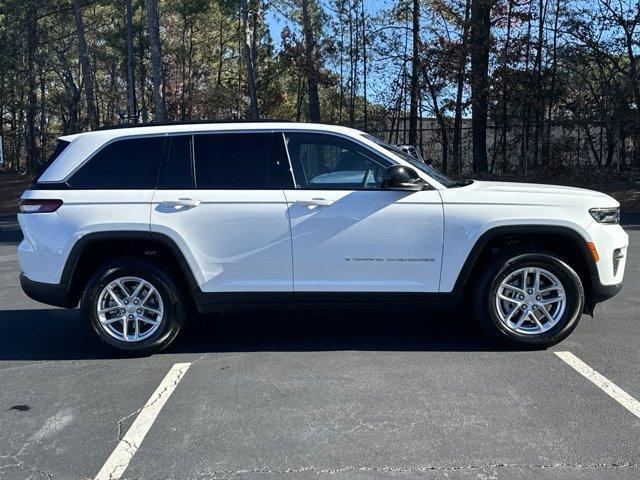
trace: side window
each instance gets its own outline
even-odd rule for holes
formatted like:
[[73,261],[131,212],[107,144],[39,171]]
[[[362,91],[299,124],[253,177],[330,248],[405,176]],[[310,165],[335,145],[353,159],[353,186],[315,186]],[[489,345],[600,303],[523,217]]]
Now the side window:
[[259,133],[235,133],[231,134],[222,133],[218,134],[204,134],[194,135],[195,177],[196,188],[201,189],[276,189],[281,188],[281,179],[276,162],[271,160],[268,153],[267,134]]
[[167,143],[168,151],[162,173],[162,178],[160,184],[160,188],[165,189],[191,189],[195,188],[193,171],[192,150],[192,135],[176,135],[168,137]]
[[378,189],[384,177],[385,168],[391,163],[355,143],[337,136],[321,134],[295,133],[285,133],[287,146],[298,189],[341,189],[345,190],[368,189]]
[[39,169],[33,181],[34,185],[38,182],[39,179],[46,170],[62,153],[70,144],[70,142],[58,139],[56,147],[52,153],[43,165]]
[[151,137],[121,140],[110,143],[99,151],[69,179],[68,183],[72,188],[83,189],[156,189],[160,162],[163,152],[165,137]]

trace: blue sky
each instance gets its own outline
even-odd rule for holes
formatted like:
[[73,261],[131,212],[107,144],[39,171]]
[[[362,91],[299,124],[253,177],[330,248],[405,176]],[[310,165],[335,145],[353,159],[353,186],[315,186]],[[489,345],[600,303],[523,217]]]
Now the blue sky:
[[[276,49],[280,49],[280,34],[283,28],[289,23],[288,19],[278,12],[276,8],[268,8],[265,17],[266,22],[269,27]],[[369,15],[375,15],[385,8],[389,6],[389,0],[364,0],[365,8]],[[320,4],[323,5],[330,3],[326,0],[320,0]]]
[[[378,94],[387,91],[391,81],[395,78],[396,73],[392,73],[395,69],[393,65],[387,65],[385,69],[380,66],[374,69],[370,63],[369,76],[369,99],[375,101]],[[276,3],[266,10],[265,20],[269,28],[276,50],[281,49],[281,32],[286,25],[290,25],[295,30],[299,30],[299,25],[291,25],[291,23],[280,11]],[[389,9],[393,3],[397,3],[397,0],[364,0],[365,9],[369,16],[375,16],[385,9]],[[331,4],[331,0],[318,0],[328,14],[332,11],[327,6]]]

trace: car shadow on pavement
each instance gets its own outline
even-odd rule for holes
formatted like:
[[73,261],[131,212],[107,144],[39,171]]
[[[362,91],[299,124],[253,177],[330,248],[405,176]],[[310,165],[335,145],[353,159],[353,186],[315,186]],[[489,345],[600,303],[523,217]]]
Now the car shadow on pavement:
[[[320,313],[236,313],[219,316],[191,317],[183,333],[172,346],[157,355],[220,352],[281,351],[494,351],[505,350],[484,336],[475,323],[459,314],[450,312],[416,313],[370,312]],[[38,309],[0,311],[0,360],[8,361],[41,360],[71,360],[117,358],[118,354],[113,352],[91,333],[78,310]]]

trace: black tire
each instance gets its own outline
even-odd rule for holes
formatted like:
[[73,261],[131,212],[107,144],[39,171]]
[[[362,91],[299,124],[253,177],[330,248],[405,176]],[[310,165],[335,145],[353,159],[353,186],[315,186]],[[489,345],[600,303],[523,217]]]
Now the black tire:
[[[584,290],[580,277],[571,267],[560,258],[551,253],[542,250],[522,249],[513,249],[499,254],[489,263],[476,280],[472,294],[472,301],[475,316],[484,331],[491,337],[503,345],[530,348],[546,348],[558,343],[568,336],[578,324],[584,307]],[[555,275],[562,285],[565,293],[566,303],[564,312],[554,326],[545,332],[536,334],[520,333],[506,326],[501,320],[498,314],[495,303],[495,296],[501,282],[513,272],[524,267],[540,267]]]
[[[186,318],[187,306],[179,289],[170,276],[161,269],[149,262],[137,259],[122,259],[103,266],[89,281],[82,296],[80,307],[84,317],[88,319],[94,333],[108,345],[121,353],[137,356],[149,355],[165,348],[171,344],[178,334],[183,326]],[[97,312],[97,304],[100,293],[111,281],[122,277],[137,277],[150,283],[156,290],[161,297],[164,308],[164,315],[156,331],[147,338],[139,341],[131,342],[120,340],[109,334],[101,324]]]

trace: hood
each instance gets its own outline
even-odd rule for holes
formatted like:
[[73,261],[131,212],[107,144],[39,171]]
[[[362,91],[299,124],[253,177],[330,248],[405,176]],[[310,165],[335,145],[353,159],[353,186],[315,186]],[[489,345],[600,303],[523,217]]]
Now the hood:
[[527,194],[541,194],[564,195],[574,195],[601,198],[605,197],[612,198],[607,195],[597,191],[574,187],[555,185],[527,183],[511,182],[485,181],[474,181],[473,185],[478,189],[487,192],[503,192]]
[[470,186],[440,190],[444,201],[471,203],[494,203],[540,205],[557,206],[568,205],[583,206],[588,208],[597,207],[608,207],[619,206],[618,201],[603,193],[586,189],[566,186],[526,183],[487,181],[474,181]]

